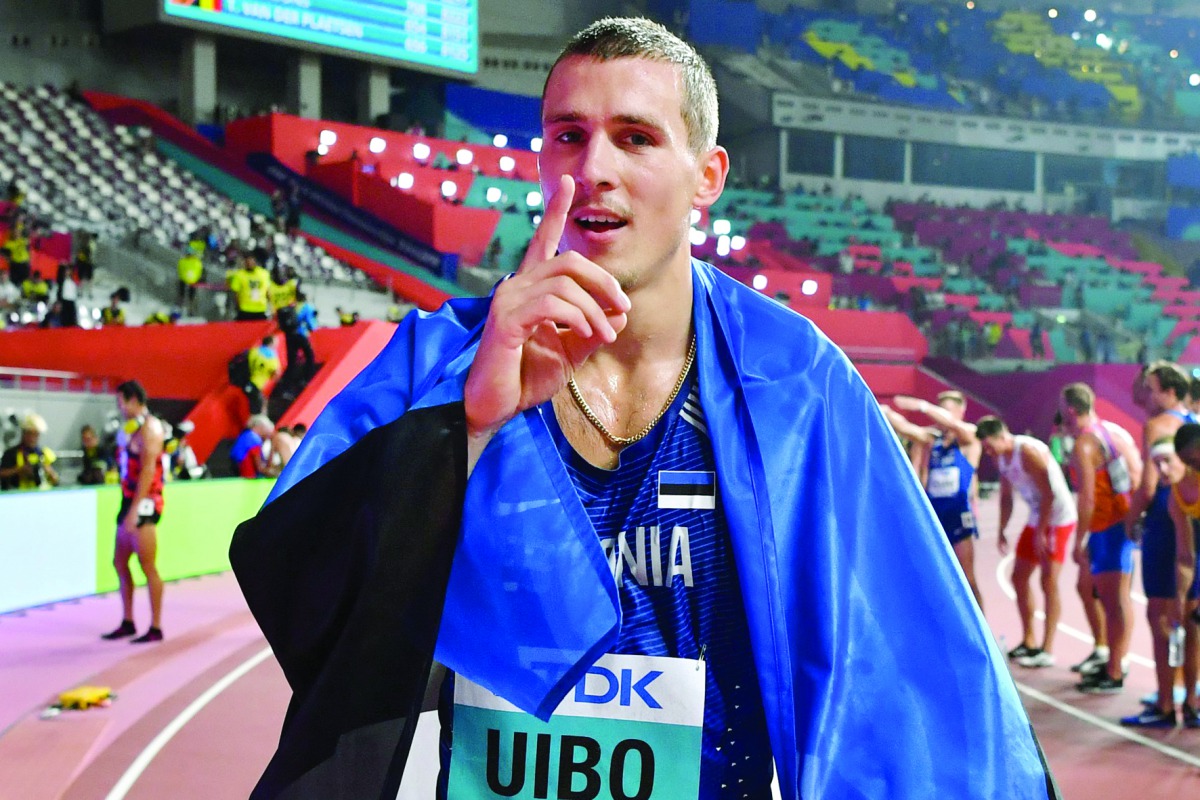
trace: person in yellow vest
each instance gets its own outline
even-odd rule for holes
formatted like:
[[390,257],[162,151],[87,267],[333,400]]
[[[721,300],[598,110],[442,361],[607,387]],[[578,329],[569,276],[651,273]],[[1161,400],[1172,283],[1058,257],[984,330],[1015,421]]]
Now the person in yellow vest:
[[196,286],[202,279],[204,270],[202,256],[189,246],[189,248],[178,261],[177,272],[179,281],[178,288],[178,303],[189,315],[194,313]]
[[32,303],[45,302],[49,301],[50,291],[50,287],[48,282],[40,275],[35,273],[28,276],[21,284],[21,292],[24,299]]
[[277,266],[271,276],[271,280],[268,290],[268,300],[273,311],[278,315],[280,309],[296,305],[296,297],[300,282],[298,277],[292,270],[288,270],[281,266]]
[[261,344],[250,349],[247,354],[247,360],[249,371],[249,381],[243,388],[249,401],[251,415],[264,413],[267,394],[267,385],[281,372],[281,363],[274,345],[273,337],[263,337]]
[[126,326],[125,310],[121,305],[122,302],[128,302],[130,298],[129,290],[125,287],[120,287],[110,295],[110,305],[101,310],[101,321],[103,326]]
[[26,226],[18,220],[14,225],[9,237],[3,246],[9,263],[10,279],[14,285],[21,285],[31,276],[31,266],[30,243]]
[[0,458],[0,489],[46,489],[59,484],[60,478],[53,465],[57,459],[53,451],[39,444],[40,437],[47,429],[46,421],[37,413],[29,413],[22,422],[20,443],[6,450]]
[[87,231],[79,231],[76,235],[76,242],[74,258],[74,268],[79,285],[80,295],[89,299],[91,298],[91,288],[94,277],[96,246],[96,242],[93,236]]
[[241,268],[230,272],[226,277],[230,290],[234,293],[237,310],[235,321],[252,321],[268,319],[268,303],[267,290],[271,280],[269,272],[259,264],[252,254],[242,255]]

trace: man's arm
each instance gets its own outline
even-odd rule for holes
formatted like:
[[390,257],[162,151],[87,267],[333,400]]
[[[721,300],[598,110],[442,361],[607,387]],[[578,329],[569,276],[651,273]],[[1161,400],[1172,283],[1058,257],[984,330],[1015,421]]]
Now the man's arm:
[[148,416],[145,424],[143,424],[139,432],[142,442],[140,457],[140,469],[136,488],[123,524],[126,529],[131,531],[136,530],[139,504],[148,497],[157,467],[157,463],[162,454],[164,443],[163,427],[156,417]]
[[48,450],[43,450],[44,454],[42,460],[42,466],[47,479],[51,485],[57,487],[60,483],[60,477],[56,470],[53,468],[53,464],[56,459],[53,453]]
[[1169,619],[1172,624],[1181,624],[1186,606],[1188,591],[1195,577],[1195,540],[1193,534],[1193,521],[1187,515],[1180,504],[1178,496],[1173,491],[1169,506],[1169,512],[1175,532],[1176,562],[1175,566],[1176,578],[1176,602],[1169,611]]
[[1002,556],[1008,553],[1008,542],[1005,531],[1010,520],[1013,505],[1012,488],[1009,480],[1001,476],[1000,483],[1000,518],[998,536],[998,549]]
[[1022,467],[1036,485],[1039,495],[1038,524],[1034,532],[1035,551],[1040,558],[1045,549],[1049,547],[1049,531],[1054,502],[1054,495],[1049,476],[1049,469],[1045,459],[1050,457],[1048,451],[1045,456],[1031,448],[1021,448]]
[[923,400],[903,395],[897,395],[894,399],[896,406],[902,410],[909,411],[917,411],[926,415],[939,425],[953,432],[959,440],[960,445],[971,445],[978,442],[975,425],[966,421],[957,419],[954,415],[937,405]]
[[1078,498],[1077,502],[1078,518],[1074,556],[1077,563],[1084,564],[1087,558],[1087,542],[1095,509],[1095,473],[1102,461],[1101,449],[1093,434],[1084,434],[1077,439],[1072,457],[1078,481]]
[[[1159,479],[1158,470],[1149,456],[1149,450],[1154,442],[1170,434],[1157,415],[1146,421],[1143,430],[1143,443],[1139,457],[1143,464],[1141,480],[1134,483],[1130,498],[1130,508],[1125,520],[1127,533],[1132,541],[1135,538],[1133,534],[1141,517],[1153,500]],[[1131,480],[1133,479],[1131,464]]]
[[889,406],[880,404],[885,417],[898,436],[902,439],[906,439],[912,444],[908,450],[909,459],[922,485],[925,485],[929,448],[933,441],[933,434],[927,429],[911,422],[899,412]]

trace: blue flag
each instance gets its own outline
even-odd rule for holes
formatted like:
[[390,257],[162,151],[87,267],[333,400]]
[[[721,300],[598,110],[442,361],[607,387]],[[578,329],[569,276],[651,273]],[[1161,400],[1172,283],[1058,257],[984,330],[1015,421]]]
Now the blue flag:
[[[1048,798],[1056,793],[1011,679],[921,488],[872,395],[845,355],[808,321],[701,262],[693,262],[694,310],[699,386],[717,465],[715,482],[705,473],[660,474],[659,498],[721,499],[730,529],[783,798]],[[621,613],[610,568],[548,430],[532,409],[508,422],[487,447],[467,483],[462,529],[451,569],[436,653],[437,660],[530,713],[546,718],[594,661],[616,644]],[[272,499],[352,445],[364,433],[409,411],[459,400],[489,304],[483,300],[454,300],[435,314],[410,314],[387,347],[322,413],[272,492]]]

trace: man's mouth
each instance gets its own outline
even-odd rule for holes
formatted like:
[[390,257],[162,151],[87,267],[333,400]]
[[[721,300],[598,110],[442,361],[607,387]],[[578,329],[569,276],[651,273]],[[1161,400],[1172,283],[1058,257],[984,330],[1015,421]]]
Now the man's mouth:
[[574,218],[575,223],[588,232],[602,233],[622,228],[627,224],[626,220],[614,215],[599,213],[583,213]]

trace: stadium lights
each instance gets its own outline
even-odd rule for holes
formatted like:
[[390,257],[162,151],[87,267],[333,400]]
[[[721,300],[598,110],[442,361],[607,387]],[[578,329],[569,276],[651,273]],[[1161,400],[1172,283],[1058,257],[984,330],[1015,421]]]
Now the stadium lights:
[[1058,10],[1055,8],[1050,8],[1047,13],[1049,18],[1053,19],[1057,18],[1058,14]]
[[486,201],[493,204],[499,202],[502,197],[502,190],[498,187],[492,186],[487,189],[486,194]]
[[689,240],[691,245],[696,246],[700,246],[704,244],[707,239],[706,233],[702,230],[691,228],[689,232]]
[[410,173],[405,172],[400,174],[397,178],[396,186],[403,190],[411,189],[414,185],[414,176]]
[[803,295],[808,296],[815,295],[818,289],[818,282],[813,279],[805,279],[801,285],[801,291]]
[[1097,12],[1093,9],[1090,8],[1084,11],[1084,20],[1090,23],[1096,21],[1097,17]]
[[515,159],[510,156],[502,156],[499,160],[499,166],[502,171],[507,172],[511,172],[516,168]]
[[716,251],[718,256],[725,257],[730,254],[730,237],[723,235],[718,238]]
[[318,155],[323,156],[329,153],[330,148],[328,144],[323,143],[318,146],[317,151]]
[[443,197],[448,199],[453,197],[456,193],[458,188],[457,184],[453,181],[449,180],[444,180],[441,185],[441,193]]
[[328,147],[336,143],[337,139],[337,135],[333,130],[325,129],[319,132],[319,143]]
[[540,137],[536,137],[531,139],[530,146],[531,151],[537,153],[541,150],[543,142]]
[[542,220],[542,215],[537,214],[532,217],[532,224],[535,226],[539,226]]
[[1108,35],[1102,32],[1097,34],[1096,39],[1096,45],[1105,50],[1111,49],[1113,42],[1112,38]]
[[1071,32],[1071,40],[1078,42],[1081,38],[1081,34],[1077,31]]
[[759,291],[764,291],[768,284],[768,280],[766,276],[760,273],[755,275],[752,280],[752,284],[753,288]]
[[540,192],[536,191],[530,191],[526,197],[526,207],[533,208],[539,207],[542,203],[542,196]]
[[717,219],[712,222],[712,230],[715,235],[721,236],[728,235],[731,230],[731,225],[729,220],[721,219]]
[[740,251],[746,247],[746,239],[741,236],[732,236],[730,242],[731,249],[734,251]]
[[493,138],[493,146],[499,148],[507,147],[508,143],[508,137],[503,134],[496,134]]
[[380,137],[373,137],[369,143],[369,151],[374,154],[382,153],[386,148],[386,141]]
[[1171,59],[1177,59],[1179,55],[1179,51],[1175,48],[1168,52]]
[[466,166],[472,163],[474,155],[472,151],[466,148],[460,148],[456,154],[456,161],[461,166]]
[[702,215],[700,209],[692,209],[690,216],[690,224],[695,225],[699,223]]
[[421,142],[413,144],[412,152],[415,159],[419,161],[424,161],[428,159],[431,153],[431,150],[428,144]]
[[1200,86],[1200,73],[1192,73],[1189,77],[1188,81],[1189,85],[1193,87]]
[[973,10],[975,8],[975,4],[974,0],[967,0],[966,4],[966,8],[969,10]]

